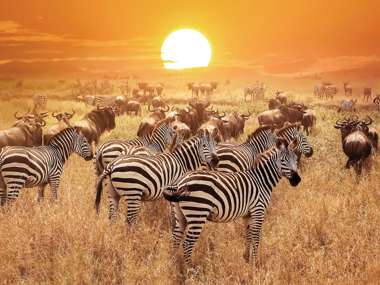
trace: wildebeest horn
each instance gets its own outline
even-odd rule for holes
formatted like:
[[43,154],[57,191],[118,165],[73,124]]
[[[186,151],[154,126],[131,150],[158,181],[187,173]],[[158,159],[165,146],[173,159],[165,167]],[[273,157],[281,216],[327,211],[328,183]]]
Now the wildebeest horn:
[[369,126],[368,125],[372,124],[373,121],[371,117],[370,116],[366,116],[366,118],[362,121],[365,125]]
[[21,117],[17,116],[18,112],[17,110],[14,114],[14,117],[19,120],[23,118],[25,116],[19,116]]
[[57,114],[56,116],[55,111],[53,111],[52,116],[53,117],[55,118],[59,115]]
[[74,116],[75,112],[74,108],[72,111],[72,113],[65,112],[66,115],[70,118],[72,118]]
[[165,112],[168,112],[170,109],[169,105],[167,103],[165,109],[161,109]]
[[157,110],[155,109],[151,109],[151,104],[148,105],[148,110],[149,112],[153,112]]
[[247,115],[243,114],[240,115],[245,119],[247,119],[251,116],[251,112],[249,110]]

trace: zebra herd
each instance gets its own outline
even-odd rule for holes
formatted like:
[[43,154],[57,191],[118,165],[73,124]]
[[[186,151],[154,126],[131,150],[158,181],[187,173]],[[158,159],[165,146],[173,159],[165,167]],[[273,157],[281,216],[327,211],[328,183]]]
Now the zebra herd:
[[[268,126],[262,126],[249,135],[246,141],[240,145],[230,144],[216,144],[215,134],[202,129],[195,135],[187,140],[177,135],[171,124],[173,118],[166,118],[159,122],[151,134],[131,140],[115,140],[106,142],[98,147],[94,159],[97,174],[95,207],[98,212],[104,187],[108,190],[109,216],[110,220],[115,219],[121,198],[127,205],[127,222],[133,225],[136,221],[144,201],[155,201],[164,197],[169,201],[173,225],[173,248],[177,249],[183,238],[185,264],[190,265],[193,248],[207,220],[217,222],[228,222],[241,217],[248,218],[246,259],[251,262],[256,258],[261,228],[267,208],[270,202],[271,192],[281,178],[286,177],[292,186],[296,186],[301,180],[297,170],[301,153],[308,157],[313,154],[313,149],[297,124],[286,124],[280,131]],[[91,146],[76,128],[69,127],[50,139],[48,145],[39,147],[4,147],[0,154],[0,199],[2,204],[16,199],[22,188],[38,187],[38,200],[43,199],[45,186],[49,183],[55,200],[65,161],[74,151],[86,160],[92,159]]]

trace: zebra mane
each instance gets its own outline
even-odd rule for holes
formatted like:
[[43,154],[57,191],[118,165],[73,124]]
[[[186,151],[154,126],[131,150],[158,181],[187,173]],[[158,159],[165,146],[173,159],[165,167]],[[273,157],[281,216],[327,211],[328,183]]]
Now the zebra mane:
[[272,128],[272,127],[268,125],[263,125],[265,126],[262,126],[256,129],[255,131],[248,135],[247,140],[246,138],[246,143],[247,143],[253,139],[253,138],[257,136],[262,132],[263,132],[267,130],[271,130]]
[[51,145],[52,144],[61,136],[66,133],[70,133],[75,131],[75,128],[73,127],[69,127],[71,128],[67,128],[62,130],[58,133],[56,134],[52,137],[50,139],[47,145]]
[[170,124],[173,120],[174,122],[174,118],[173,117],[170,117],[163,119],[156,124],[151,134],[153,135],[157,129],[159,129],[162,125],[166,124]]
[[276,132],[278,136],[281,136],[283,133],[292,128],[295,128],[299,130],[300,125],[296,123],[294,124],[289,124],[284,126]]
[[253,163],[252,168],[256,168],[258,165],[270,159],[273,154],[276,153],[277,148],[275,146],[267,150],[262,153],[261,153],[255,158]]

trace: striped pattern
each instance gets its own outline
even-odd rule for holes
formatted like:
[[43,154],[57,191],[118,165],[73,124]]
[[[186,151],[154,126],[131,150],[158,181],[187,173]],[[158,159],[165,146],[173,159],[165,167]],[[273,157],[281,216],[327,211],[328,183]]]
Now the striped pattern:
[[101,175],[106,166],[113,160],[121,155],[145,155],[161,153],[165,150],[168,145],[172,144],[175,134],[175,132],[170,125],[172,119],[164,119],[158,123],[153,131],[151,136],[146,136],[140,137],[130,140],[114,140],[104,143],[96,152],[95,162],[96,174],[97,176]]
[[230,173],[211,171],[202,171],[190,172],[181,179],[178,184],[178,191],[174,193],[166,191],[164,193],[165,198],[171,202],[174,209],[175,219],[175,224],[173,228],[173,248],[177,249],[183,239],[184,257],[186,264],[190,265],[193,248],[197,241],[207,220],[215,222],[229,222],[239,218],[248,217],[247,236],[247,246],[245,256],[248,261],[252,261],[257,255],[261,229],[265,214],[271,198],[272,190],[283,176],[288,178],[292,186],[296,186],[301,180],[297,172],[297,159],[294,153],[284,140],[280,139],[276,146],[261,155],[256,161],[253,168],[243,172]]
[[134,223],[140,210],[142,201],[149,201],[156,200],[162,197],[162,188],[173,184],[188,171],[196,169],[200,167],[202,162],[205,161],[212,167],[217,164],[217,157],[215,153],[215,141],[207,131],[200,131],[198,135],[177,146],[172,153],[159,154],[155,156],[122,156],[108,164],[98,182],[97,187],[96,208],[99,209],[99,205],[103,188],[103,181],[106,177],[110,181],[108,189],[109,193],[109,217],[111,218],[115,216],[121,196],[128,203],[127,218],[128,223]]
[[[276,137],[270,127],[265,126],[258,129],[248,137],[245,143],[239,145],[227,144],[217,145],[217,153],[219,160],[217,168],[218,171],[229,172],[234,172],[246,170],[251,168],[254,162],[254,160],[257,156],[275,145]],[[289,143],[296,139],[298,143],[296,147],[295,152],[299,155],[303,154],[308,157],[312,156],[313,148],[305,136],[299,129],[299,125],[291,125],[283,128],[277,132],[277,136],[284,139]]]
[[78,154],[87,160],[92,158],[91,148],[85,137],[78,134],[74,128],[68,128],[52,138],[47,146],[35,147],[5,147],[0,154],[0,165],[1,175],[5,185],[6,189],[0,189],[0,197],[2,205],[8,200],[13,200],[17,198],[21,189],[39,186],[39,199],[43,198],[45,185],[49,184],[54,198],[57,199],[57,191],[65,162],[73,152]]

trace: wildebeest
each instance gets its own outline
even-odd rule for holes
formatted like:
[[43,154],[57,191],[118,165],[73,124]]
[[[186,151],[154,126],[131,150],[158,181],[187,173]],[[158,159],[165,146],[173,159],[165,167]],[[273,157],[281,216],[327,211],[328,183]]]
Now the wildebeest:
[[121,114],[127,113],[128,114],[141,115],[141,105],[138,101],[134,100],[128,100],[125,104],[121,106],[120,113]]
[[365,87],[363,91],[364,101],[369,101],[372,95],[372,88],[368,87]]
[[189,90],[190,90],[192,94],[192,98],[195,99],[197,99],[199,95],[200,88],[199,84],[197,84],[193,82],[189,82],[188,84],[187,82],[187,86]]
[[373,103],[377,105],[378,110],[380,111],[380,95],[378,95],[373,99]]
[[286,104],[287,102],[287,97],[285,93],[286,92],[278,91],[274,94],[276,95],[276,99],[282,104]]
[[212,116],[198,128],[202,130],[207,130],[209,133],[214,135],[213,137],[217,143],[222,142],[226,140],[226,136],[224,126],[224,122],[222,119],[225,115],[226,114],[221,115],[217,112],[214,112]]
[[74,109],[72,113],[66,112],[58,112],[60,113],[53,112],[52,115],[57,121],[57,123],[49,127],[45,132],[43,136],[44,140],[44,145],[47,145],[52,137],[53,137],[65,129],[71,127],[70,119],[74,116],[75,112]]
[[157,123],[162,120],[166,117],[165,113],[169,111],[169,106],[166,106],[166,108],[160,108],[162,107],[152,109],[150,105],[149,104],[148,109],[150,113],[148,116],[143,118],[140,124],[137,132],[137,136],[140,137],[147,135],[150,135],[154,129]]
[[341,133],[343,150],[348,159],[346,164],[346,168],[353,166],[356,172],[360,175],[362,170],[363,162],[369,158],[373,151],[374,146],[368,136],[368,126],[372,123],[372,119],[368,117],[364,120],[360,121],[351,118],[342,120],[338,120],[334,126],[335,128],[340,129]]
[[161,96],[157,96],[153,97],[153,98],[151,102],[151,106],[152,104],[153,108],[158,108],[160,107],[165,108],[167,104],[165,102]]
[[262,83],[256,82],[254,85],[244,88],[244,101],[247,102],[247,96],[250,96],[250,101],[253,102],[255,98],[256,99],[263,99],[265,94],[266,88],[264,84],[265,83]]
[[268,109],[271,110],[278,108],[281,104],[281,102],[277,99],[272,99],[274,98],[270,99],[269,100],[268,105]]
[[284,105],[280,105],[277,109],[269,110],[263,112],[258,115],[258,121],[261,126],[266,125],[280,127],[282,127],[285,122],[287,121],[293,123],[302,121],[304,113],[304,111],[300,111],[292,108],[290,108]]
[[348,82],[344,82],[343,87],[345,95],[346,96],[350,96],[352,95],[352,91],[353,91],[352,87]]
[[309,135],[314,127],[316,123],[316,117],[313,110],[309,109],[307,109],[303,115],[303,117],[301,121],[303,128],[307,135]]
[[357,100],[355,99],[356,100],[350,99],[351,100],[346,99],[342,100],[339,109],[338,107],[338,112],[344,111],[342,112],[352,111],[356,111],[355,104],[356,106]]
[[223,126],[224,130],[225,138],[227,140],[231,137],[235,139],[236,139],[241,135],[244,133],[245,122],[248,120],[251,115],[251,113],[245,114],[239,114],[236,112],[231,112],[222,118],[223,122]]
[[87,141],[91,144],[95,143],[96,146],[99,142],[100,136],[106,131],[111,131],[116,127],[115,120],[115,113],[114,108],[110,107],[98,108],[93,110],[89,113],[84,116],[85,117],[73,125],[78,129],[79,133],[86,137]]
[[23,116],[17,116],[17,111],[14,116],[17,120],[11,128],[0,130],[0,149],[5,146],[38,146],[42,145],[42,128],[47,124],[44,120],[45,114],[37,115],[32,115],[26,114]]

